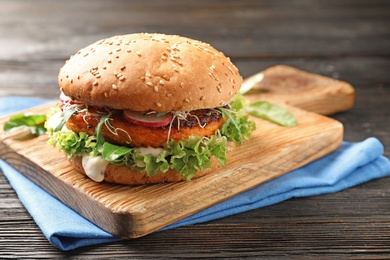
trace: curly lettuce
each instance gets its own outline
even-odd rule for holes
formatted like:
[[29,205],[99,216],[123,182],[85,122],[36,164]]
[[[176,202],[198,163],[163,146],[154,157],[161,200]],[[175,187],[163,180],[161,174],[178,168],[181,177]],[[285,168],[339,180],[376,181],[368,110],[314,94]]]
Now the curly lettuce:
[[237,145],[239,145],[245,140],[250,140],[252,133],[256,128],[256,124],[251,120],[246,112],[245,107],[247,107],[249,103],[247,100],[242,97],[239,93],[234,100],[229,104],[230,108],[229,109],[225,108],[218,108],[222,113],[225,119],[225,124],[222,126],[221,131],[222,135],[227,137],[228,140],[233,142]]
[[163,151],[156,156],[149,154],[144,154],[136,148],[115,145],[105,141],[101,149],[97,149],[97,138],[94,136],[90,136],[82,132],[78,134],[72,131],[60,131],[54,132],[50,135],[49,143],[55,146],[60,150],[72,157],[85,155],[100,156],[110,163],[117,165],[124,165],[134,170],[141,171],[145,171],[149,176],[153,176],[160,171],[164,173],[171,169],[184,176],[186,180],[190,180],[199,170],[210,168],[212,163],[211,159],[214,155],[217,158],[218,164],[222,166],[226,164],[228,148],[226,136],[214,135],[209,138],[196,136],[192,136],[188,139],[184,139],[179,141],[170,141],[165,144]]

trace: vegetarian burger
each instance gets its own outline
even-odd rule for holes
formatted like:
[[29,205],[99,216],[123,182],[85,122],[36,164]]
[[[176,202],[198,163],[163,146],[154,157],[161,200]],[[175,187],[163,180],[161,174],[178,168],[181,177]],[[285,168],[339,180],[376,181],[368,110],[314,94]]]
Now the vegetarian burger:
[[46,124],[50,136],[49,143],[64,151],[77,171],[85,174],[95,181],[105,181],[124,184],[140,184],[183,181],[202,176],[227,163],[227,155],[233,144],[238,144],[249,138],[254,128],[254,123],[241,111],[243,99],[237,94],[241,86],[242,80],[238,70],[226,56],[208,44],[184,37],[160,34],[131,34],[117,36],[101,40],[82,49],[72,56],[60,70],[58,78],[61,93],[59,106],[49,112]]

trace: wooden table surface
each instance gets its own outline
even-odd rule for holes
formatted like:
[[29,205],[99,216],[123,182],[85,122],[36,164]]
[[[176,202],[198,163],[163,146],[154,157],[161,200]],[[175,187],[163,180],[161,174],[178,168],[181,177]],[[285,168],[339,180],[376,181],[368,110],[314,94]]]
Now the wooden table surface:
[[[244,77],[276,64],[284,64],[343,80],[352,84],[356,90],[356,104],[351,110],[331,116],[345,124],[345,141],[359,141],[374,135],[385,145],[385,156],[390,157],[390,2],[383,0],[346,0],[308,1],[302,0],[222,1],[103,1],[2,0],[0,11],[0,96],[25,96],[54,99],[58,97],[57,72],[67,58],[81,48],[97,40],[114,35],[138,32],[159,32],[186,36],[208,42],[231,57]],[[390,177],[376,180],[333,194],[289,200],[279,204],[205,223],[152,234],[138,239],[82,248],[69,252],[62,252],[51,246],[20,202],[4,176],[0,173],[0,257],[17,258],[190,258],[234,257],[295,258],[300,259],[304,257],[338,259],[351,257],[360,259],[373,258],[385,258],[390,256]]]

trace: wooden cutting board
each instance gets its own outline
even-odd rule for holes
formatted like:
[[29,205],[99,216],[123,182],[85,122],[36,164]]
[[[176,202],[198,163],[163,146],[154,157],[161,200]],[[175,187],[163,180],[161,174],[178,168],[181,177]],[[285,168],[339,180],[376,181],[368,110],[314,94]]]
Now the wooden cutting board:
[[[134,186],[129,186],[94,182],[85,176],[74,171],[64,155],[48,144],[46,135],[31,139],[19,141],[9,138],[3,138],[0,142],[0,157],[6,161],[34,182],[83,216],[110,233],[123,238],[135,238],[145,235],[218,203],[324,156],[338,148],[342,142],[343,134],[343,127],[340,122],[311,112],[305,111],[295,107],[287,106],[297,119],[299,124],[295,127],[282,127],[261,119],[254,118],[258,127],[251,139],[233,151],[227,166],[216,170],[213,174],[188,182]],[[25,112],[45,113],[51,104],[30,109]],[[3,124],[9,117],[0,118],[1,129]],[[2,129],[0,135],[3,136]]]

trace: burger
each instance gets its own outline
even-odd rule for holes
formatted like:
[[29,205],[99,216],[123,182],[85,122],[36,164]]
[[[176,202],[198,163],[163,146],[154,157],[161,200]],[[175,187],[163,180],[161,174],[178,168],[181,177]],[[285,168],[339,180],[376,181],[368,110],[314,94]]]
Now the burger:
[[50,110],[46,124],[49,135],[49,143],[65,153],[75,169],[98,182],[103,181],[127,185],[187,181],[212,173],[217,168],[226,165],[229,154],[234,146],[249,138],[255,126],[243,110],[245,100],[238,94],[242,81],[239,71],[225,55],[206,43],[181,36],[139,33],[139,34],[120,35],[98,41],[80,50],[69,59],[59,71],[58,81],[60,88],[60,102]]

